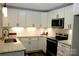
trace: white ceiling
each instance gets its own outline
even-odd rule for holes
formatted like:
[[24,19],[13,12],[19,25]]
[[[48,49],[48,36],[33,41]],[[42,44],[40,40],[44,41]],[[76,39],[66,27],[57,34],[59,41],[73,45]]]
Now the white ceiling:
[[16,7],[29,9],[42,11],[46,11],[57,8],[68,5],[70,3],[8,3],[5,5],[12,7]]

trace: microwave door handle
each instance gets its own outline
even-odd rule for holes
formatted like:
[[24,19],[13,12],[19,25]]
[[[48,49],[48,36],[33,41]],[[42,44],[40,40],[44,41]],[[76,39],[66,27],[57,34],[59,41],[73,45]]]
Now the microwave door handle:
[[59,27],[60,25],[60,19],[59,21]]

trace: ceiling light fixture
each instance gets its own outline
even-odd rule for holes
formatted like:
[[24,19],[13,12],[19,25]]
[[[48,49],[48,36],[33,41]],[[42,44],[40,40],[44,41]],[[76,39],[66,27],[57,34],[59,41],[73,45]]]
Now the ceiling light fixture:
[[6,3],[4,3],[4,5],[2,9],[3,16],[6,17],[7,17],[7,10]]

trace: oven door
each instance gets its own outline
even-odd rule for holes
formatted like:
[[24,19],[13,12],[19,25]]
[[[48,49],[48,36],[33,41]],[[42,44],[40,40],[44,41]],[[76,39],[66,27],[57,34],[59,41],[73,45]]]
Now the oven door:
[[57,41],[56,40],[48,39],[47,42],[47,51],[46,52],[47,56],[56,56],[57,54]]

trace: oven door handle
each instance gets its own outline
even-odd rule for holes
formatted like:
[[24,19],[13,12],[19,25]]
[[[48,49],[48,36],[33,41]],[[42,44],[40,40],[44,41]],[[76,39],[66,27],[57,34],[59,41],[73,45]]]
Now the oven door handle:
[[54,43],[58,43],[56,42],[51,40],[47,40]]

